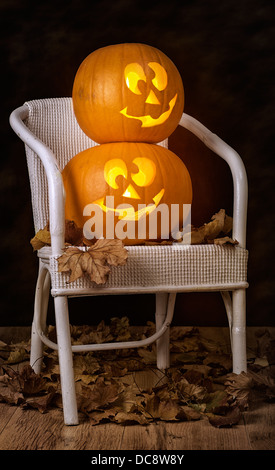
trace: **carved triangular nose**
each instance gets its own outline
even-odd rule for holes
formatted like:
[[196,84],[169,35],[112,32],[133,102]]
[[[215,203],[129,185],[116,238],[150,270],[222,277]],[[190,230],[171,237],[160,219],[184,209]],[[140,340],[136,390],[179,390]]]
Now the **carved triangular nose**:
[[140,197],[137,192],[131,184],[130,183],[123,194],[124,197],[136,199],[140,199]]
[[159,100],[158,99],[153,90],[151,90],[145,102],[145,103],[154,104],[160,104]]

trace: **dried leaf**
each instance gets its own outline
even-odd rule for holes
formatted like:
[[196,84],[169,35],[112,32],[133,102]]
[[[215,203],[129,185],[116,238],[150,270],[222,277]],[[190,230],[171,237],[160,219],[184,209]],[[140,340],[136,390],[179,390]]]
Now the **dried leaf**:
[[37,394],[42,391],[47,389],[47,381],[43,378],[41,374],[36,374],[30,365],[27,365],[23,367],[22,371],[18,373],[14,373],[12,380],[10,383],[13,387],[24,394],[24,396],[28,395]]
[[117,239],[100,239],[87,251],[93,254],[94,258],[102,259],[106,259],[106,261],[109,265],[114,266],[124,265],[127,261],[128,253],[123,244],[121,240]]
[[135,423],[142,425],[148,424],[148,419],[142,414],[134,412],[131,413],[127,412],[128,413],[121,411],[123,412],[118,412],[114,417],[112,421],[113,421],[119,424],[127,425]]
[[204,387],[190,383],[183,377],[177,384],[177,387],[180,392],[180,396],[183,401],[189,401],[196,400],[201,401],[204,397],[206,393],[206,391]]
[[97,410],[93,411],[88,414],[89,420],[92,425],[96,425],[102,422],[107,421],[113,421],[114,417],[116,413],[111,409],[107,409],[105,410]]
[[104,320],[102,320],[97,326],[96,328],[89,326],[84,326],[77,340],[78,341],[74,341],[74,344],[89,344],[93,343],[100,344],[105,342],[109,342],[114,340],[114,338],[110,331],[110,326],[105,324]]
[[230,245],[238,245],[239,242],[227,236],[220,238],[218,238],[214,239],[214,244],[219,245],[229,244]]
[[229,243],[234,245],[238,243],[237,241],[233,240],[229,237],[221,237],[221,233],[227,235],[232,229],[233,218],[227,216],[224,209],[221,209],[220,211],[213,215],[210,222],[203,225],[197,228],[191,225],[191,231],[184,234],[182,239],[178,242],[188,243],[191,235],[191,244],[198,244],[209,243],[222,244]]
[[138,354],[146,364],[154,364],[156,361],[156,348],[154,344],[153,345],[151,348],[146,348],[146,347],[138,349]]
[[70,220],[65,220],[65,242],[71,245],[78,246],[80,246],[83,242],[83,230],[76,225],[74,221]]
[[226,210],[222,209],[220,211],[212,216],[211,220],[212,221],[207,224],[204,225],[204,229],[205,239],[209,240],[213,240],[218,237],[219,234],[223,231],[225,219],[225,211]]
[[233,425],[238,424],[242,415],[241,410],[236,406],[237,407],[228,408],[227,414],[223,415],[210,415],[209,417],[209,421],[212,426],[220,428],[221,427],[230,427]]
[[130,331],[129,328],[129,319],[125,316],[121,318],[116,317],[112,318],[111,319],[110,330],[116,342],[117,341],[129,341],[131,337]]
[[36,374],[31,367],[28,365],[23,367],[21,371],[17,372],[12,369],[7,369],[5,375],[1,377],[0,384],[0,400],[10,404],[21,405],[19,406],[36,408],[41,412],[45,412],[56,393],[54,386],[48,386],[48,382],[40,374]]
[[142,403],[144,403],[145,398],[145,394],[143,394],[135,383],[129,384],[131,385],[124,384],[124,389],[119,393],[118,397],[112,404],[112,409],[116,412],[123,412],[127,413],[138,412],[143,409]]
[[148,418],[166,420],[175,420],[179,418],[182,414],[182,410],[178,403],[174,400],[161,400],[158,396],[154,395],[148,399],[146,405],[144,409],[145,414]]
[[49,246],[51,243],[51,236],[48,228],[47,226],[42,229],[39,230],[36,234],[31,240],[30,242],[34,250],[35,251],[40,249],[44,246]]
[[8,386],[8,385],[2,382],[0,382],[0,401],[13,405],[19,405],[24,402],[24,395],[20,392],[15,391]]
[[223,390],[218,390],[216,391],[208,394],[205,401],[206,403],[206,412],[210,412],[220,414],[223,410],[227,410],[229,403],[228,405],[229,395]]
[[103,408],[113,402],[118,398],[119,390],[119,386],[114,382],[107,384],[100,378],[97,382],[89,387],[82,386],[81,397],[81,402],[80,407],[81,411],[89,412],[99,408]]
[[70,273],[69,282],[70,283],[83,276],[87,275],[91,281],[99,285],[106,283],[111,268],[107,265],[117,266],[125,264],[127,259],[127,251],[120,240],[112,240],[100,239],[91,247],[87,251],[83,251],[76,247],[70,247],[66,248],[64,254],[58,258],[59,272]]
[[211,354],[211,353],[207,355],[207,357],[203,360],[203,364],[221,369],[225,369],[225,371],[229,371],[232,370],[232,360],[230,355],[228,354],[220,354],[222,353]]
[[44,413],[48,410],[49,406],[52,402],[56,394],[55,388],[54,387],[50,387],[47,393],[41,396],[36,396],[26,399],[25,404],[30,407],[33,408],[38,409],[39,413]]
[[11,364],[15,364],[21,362],[22,362],[27,359],[28,356],[25,349],[23,348],[19,348],[12,351],[11,351],[7,359],[6,363]]
[[253,386],[253,381],[251,377],[247,373],[243,372],[241,374],[237,374],[233,373],[227,375],[227,378],[224,384],[226,388],[226,392],[230,395],[238,400],[243,402],[248,399],[251,390]]
[[183,405],[185,406],[181,406],[181,419],[184,416],[187,421],[190,421],[197,420],[201,419],[201,413],[197,411],[191,406]]

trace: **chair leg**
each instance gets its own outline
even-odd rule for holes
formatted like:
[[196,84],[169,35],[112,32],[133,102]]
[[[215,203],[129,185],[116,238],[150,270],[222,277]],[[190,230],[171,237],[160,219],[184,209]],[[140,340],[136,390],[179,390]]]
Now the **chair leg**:
[[69,319],[67,297],[59,296],[54,298],[55,307],[56,327],[60,373],[62,396],[64,421],[66,425],[78,425],[78,417],[76,397],[73,363]]
[[45,330],[46,324],[46,320],[50,287],[50,275],[48,271],[45,267],[41,267],[39,271],[37,282],[35,295],[34,312],[34,316],[32,325],[31,338],[30,364],[36,374],[41,373],[41,369],[43,360],[43,344],[38,333],[36,329],[36,322],[41,318],[40,322]]
[[240,289],[232,292],[232,305],[233,309],[232,330],[232,350],[233,368],[233,372],[239,374],[243,371],[246,372],[247,370],[246,343],[246,293],[245,289]]
[[[166,332],[156,341],[157,347],[157,369],[164,370],[170,367],[170,353],[169,349],[170,341],[170,328],[168,328]],[[168,293],[157,293],[156,296],[156,313],[155,311],[156,328],[157,332],[161,327],[166,317],[168,302]]]

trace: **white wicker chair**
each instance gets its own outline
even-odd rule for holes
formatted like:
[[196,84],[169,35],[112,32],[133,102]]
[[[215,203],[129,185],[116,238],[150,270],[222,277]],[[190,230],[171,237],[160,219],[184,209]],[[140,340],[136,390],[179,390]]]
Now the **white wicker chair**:
[[[72,425],[78,424],[78,417],[75,391],[72,352],[94,350],[114,349],[145,346],[157,340],[157,366],[161,369],[169,368],[169,326],[172,321],[176,292],[206,291],[220,291],[224,301],[228,318],[231,338],[233,370],[236,374],[246,370],[246,332],[245,294],[247,286],[247,263],[248,253],[245,247],[246,234],[247,184],[246,172],[242,160],[236,152],[192,117],[183,114],[180,124],[196,135],[207,146],[227,162],[232,172],[234,190],[233,213],[233,238],[239,241],[239,246],[196,245],[188,246],[179,244],[160,246],[128,246],[128,259],[125,266],[113,268],[107,283],[102,287],[95,286],[86,279],[80,279],[72,283],[67,283],[68,276],[57,271],[57,259],[62,253],[64,246],[64,195],[61,171],[69,160],[79,152],[95,144],[80,129],[74,116],[71,98],[55,98],[30,101],[13,111],[10,117],[11,127],[24,142],[30,179],[35,231],[41,230],[50,219],[51,235],[51,247],[45,247],[38,251],[39,261],[39,270],[35,298],[34,316],[32,328],[31,364],[37,373],[41,370],[43,351],[43,344],[58,350],[60,367],[63,407],[65,424]],[[81,345],[71,345],[67,298],[71,296],[88,296],[126,293],[156,293],[156,333],[148,339],[133,342]],[[57,336],[57,345],[46,336],[46,319],[50,289],[54,299]]]

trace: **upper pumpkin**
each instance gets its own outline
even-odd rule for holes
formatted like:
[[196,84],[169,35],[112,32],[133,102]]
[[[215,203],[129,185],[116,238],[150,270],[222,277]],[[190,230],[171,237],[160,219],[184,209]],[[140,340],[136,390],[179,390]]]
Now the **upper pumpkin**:
[[155,143],[166,139],[176,128],[182,115],[184,103],[184,91],[181,77],[174,63],[162,52],[154,47],[142,44],[128,43],[108,46],[97,50],[86,57],[80,66],[76,74],[73,87],[73,103],[76,119],[84,132],[97,143],[103,143],[123,141],[130,141]]

